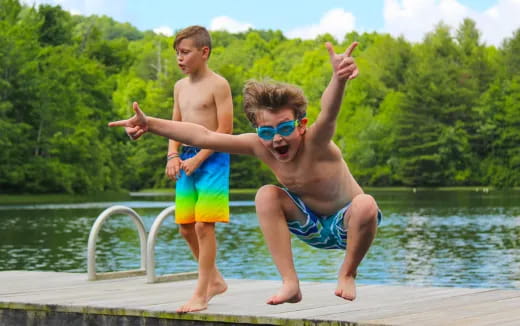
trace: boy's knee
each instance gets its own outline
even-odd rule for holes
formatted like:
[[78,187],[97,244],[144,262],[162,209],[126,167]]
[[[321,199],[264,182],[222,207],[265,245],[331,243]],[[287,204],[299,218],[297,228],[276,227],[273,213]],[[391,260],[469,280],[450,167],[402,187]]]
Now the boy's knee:
[[374,198],[370,195],[366,194],[362,194],[357,196],[356,196],[352,202],[352,208],[355,209],[356,213],[355,215],[358,217],[363,224],[372,222],[377,220],[378,211],[378,207],[376,202]]
[[261,205],[267,202],[270,203],[279,199],[280,197],[280,191],[284,191],[279,188],[279,187],[272,185],[265,185],[258,189],[258,190],[255,197],[255,203],[258,207],[259,203]]
[[255,205],[258,218],[262,219],[276,217],[280,216],[280,212],[285,215],[287,212],[287,201],[283,201],[287,198],[285,191],[277,186],[271,185],[262,186],[257,192],[255,199]]
[[210,234],[213,234],[214,230],[214,223],[198,222],[196,222],[195,225],[195,229],[196,233],[199,238],[207,236]]
[[190,224],[179,224],[179,232],[184,239],[188,238],[194,235],[195,235],[195,231],[194,226],[191,222]]

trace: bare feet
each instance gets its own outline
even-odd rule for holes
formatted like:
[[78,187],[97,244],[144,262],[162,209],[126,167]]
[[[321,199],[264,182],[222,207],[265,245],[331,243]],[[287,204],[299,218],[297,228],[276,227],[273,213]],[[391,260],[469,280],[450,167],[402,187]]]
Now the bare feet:
[[211,282],[208,286],[205,296],[201,296],[199,290],[197,289],[190,300],[176,310],[179,313],[183,313],[199,311],[207,309],[209,301],[215,296],[222,293],[226,291],[228,287],[225,281],[219,273]]
[[177,309],[176,312],[181,313],[193,312],[207,309],[208,305],[207,299],[205,297],[201,297],[194,295],[189,301]]
[[349,276],[343,275],[338,277],[338,283],[337,287],[335,291],[335,295],[342,298],[347,300],[352,301],[356,298],[356,293],[355,276]]
[[207,295],[207,300],[208,302],[216,295],[224,293],[227,289],[228,287],[226,283],[223,279],[221,279],[216,281],[208,286]]
[[276,305],[286,303],[296,303],[302,301],[302,295],[298,283],[284,283],[280,289],[277,294],[268,299],[267,304]]

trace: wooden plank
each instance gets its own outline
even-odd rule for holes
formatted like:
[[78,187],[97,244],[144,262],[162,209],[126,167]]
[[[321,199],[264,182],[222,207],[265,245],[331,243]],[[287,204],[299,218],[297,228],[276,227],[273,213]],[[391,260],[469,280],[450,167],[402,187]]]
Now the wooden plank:
[[433,325],[435,320],[436,325],[450,323],[456,324],[487,325],[491,323],[498,325],[502,324],[499,322],[502,318],[506,322],[517,321],[520,325],[520,295],[513,292],[520,292],[520,291],[500,291],[496,290],[492,291],[494,295],[489,297],[488,292],[478,296],[474,295],[470,296],[472,300],[458,301],[454,301],[450,300],[429,310],[421,309],[420,312],[406,314],[390,318],[375,320],[370,320],[370,322],[386,324],[413,325]]
[[44,290],[60,287],[74,287],[81,286],[81,281],[86,281],[86,275],[77,273],[38,272],[32,271],[2,271],[0,274],[0,282],[3,286],[0,287],[0,295],[17,292],[26,292],[35,291],[35,289]]
[[282,325],[287,324],[300,325],[320,322],[324,325],[352,322],[368,324],[417,325],[449,324],[464,325],[504,324],[520,324],[520,290],[474,289],[372,285],[358,285],[358,298],[353,303],[334,296],[335,283],[301,282],[303,299],[300,303],[271,306],[264,302],[282,286],[280,281],[227,280],[229,288],[227,292],[214,298],[209,304],[208,309],[201,312],[186,314],[178,314],[174,311],[190,298],[196,285],[196,280],[147,284],[144,277],[136,277],[98,281],[88,281],[85,274],[43,272],[9,271],[0,274],[0,308],[69,312],[125,316],[150,317],[199,321]]
[[[423,288],[395,286],[390,287],[386,286],[380,286],[369,288],[361,286],[358,289],[358,298],[352,302],[346,301],[338,298],[335,305],[331,305],[328,299],[326,301],[329,305],[320,306],[314,305],[296,315],[286,314],[279,316],[284,317],[317,318],[322,319],[339,319],[343,318],[347,315],[351,318],[360,318],[368,314],[372,316],[382,311],[387,311],[392,312],[396,310],[396,306],[400,308],[409,304],[414,305],[421,301],[433,298],[440,300],[452,296],[457,293],[470,293],[483,290],[469,289]],[[325,299],[318,298],[321,302]]]

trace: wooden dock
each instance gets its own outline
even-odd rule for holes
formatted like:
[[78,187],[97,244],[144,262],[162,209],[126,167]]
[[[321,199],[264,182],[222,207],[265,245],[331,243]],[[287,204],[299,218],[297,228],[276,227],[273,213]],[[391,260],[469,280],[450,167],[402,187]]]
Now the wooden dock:
[[195,280],[147,284],[144,277],[136,277],[88,282],[86,274],[24,271],[0,271],[0,325],[209,325],[409,325],[520,325],[520,290],[508,290],[477,288],[452,288],[364,285],[358,286],[358,299],[350,303],[334,296],[335,283],[302,282],[303,299],[301,303],[272,306],[265,304],[265,300],[280,287],[280,281],[228,280],[229,291],[212,299],[207,310],[195,313],[177,314],[174,310],[186,301],[191,295],[195,285]]

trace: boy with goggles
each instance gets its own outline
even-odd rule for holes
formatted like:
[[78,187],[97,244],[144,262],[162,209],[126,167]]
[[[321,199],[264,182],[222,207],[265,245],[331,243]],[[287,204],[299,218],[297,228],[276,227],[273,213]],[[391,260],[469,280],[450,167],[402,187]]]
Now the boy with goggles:
[[298,120],[291,120],[284,122],[280,123],[278,126],[274,127],[268,126],[264,126],[256,128],[258,136],[264,140],[269,141],[273,139],[276,134],[278,134],[285,137],[291,135],[294,130],[297,124],[301,122]]
[[110,123],[109,126],[124,126],[131,137],[135,140],[147,131],[185,143],[218,151],[255,156],[269,166],[283,187],[264,185],[258,190],[255,200],[256,210],[265,240],[282,279],[282,285],[278,292],[267,300],[267,304],[295,303],[301,301],[302,295],[292,256],[290,233],[317,248],[347,250],[338,274],[338,280],[335,295],[353,301],[356,297],[355,279],[358,267],[372,243],[382,216],[373,197],[364,193],[352,175],[338,147],[332,140],[335,131],[337,118],[347,82],[358,75],[358,69],[351,55],[358,43],[352,43],[344,53],[336,54],[330,42],[326,44],[333,73],[331,79],[321,98],[321,111],[313,124],[308,127],[305,115],[307,103],[302,91],[295,86],[279,83],[250,81],[246,84],[244,90],[244,109],[248,118],[257,129],[257,133],[234,135],[215,133],[197,125],[146,117],[135,102],[134,107],[135,115],[130,119]]

